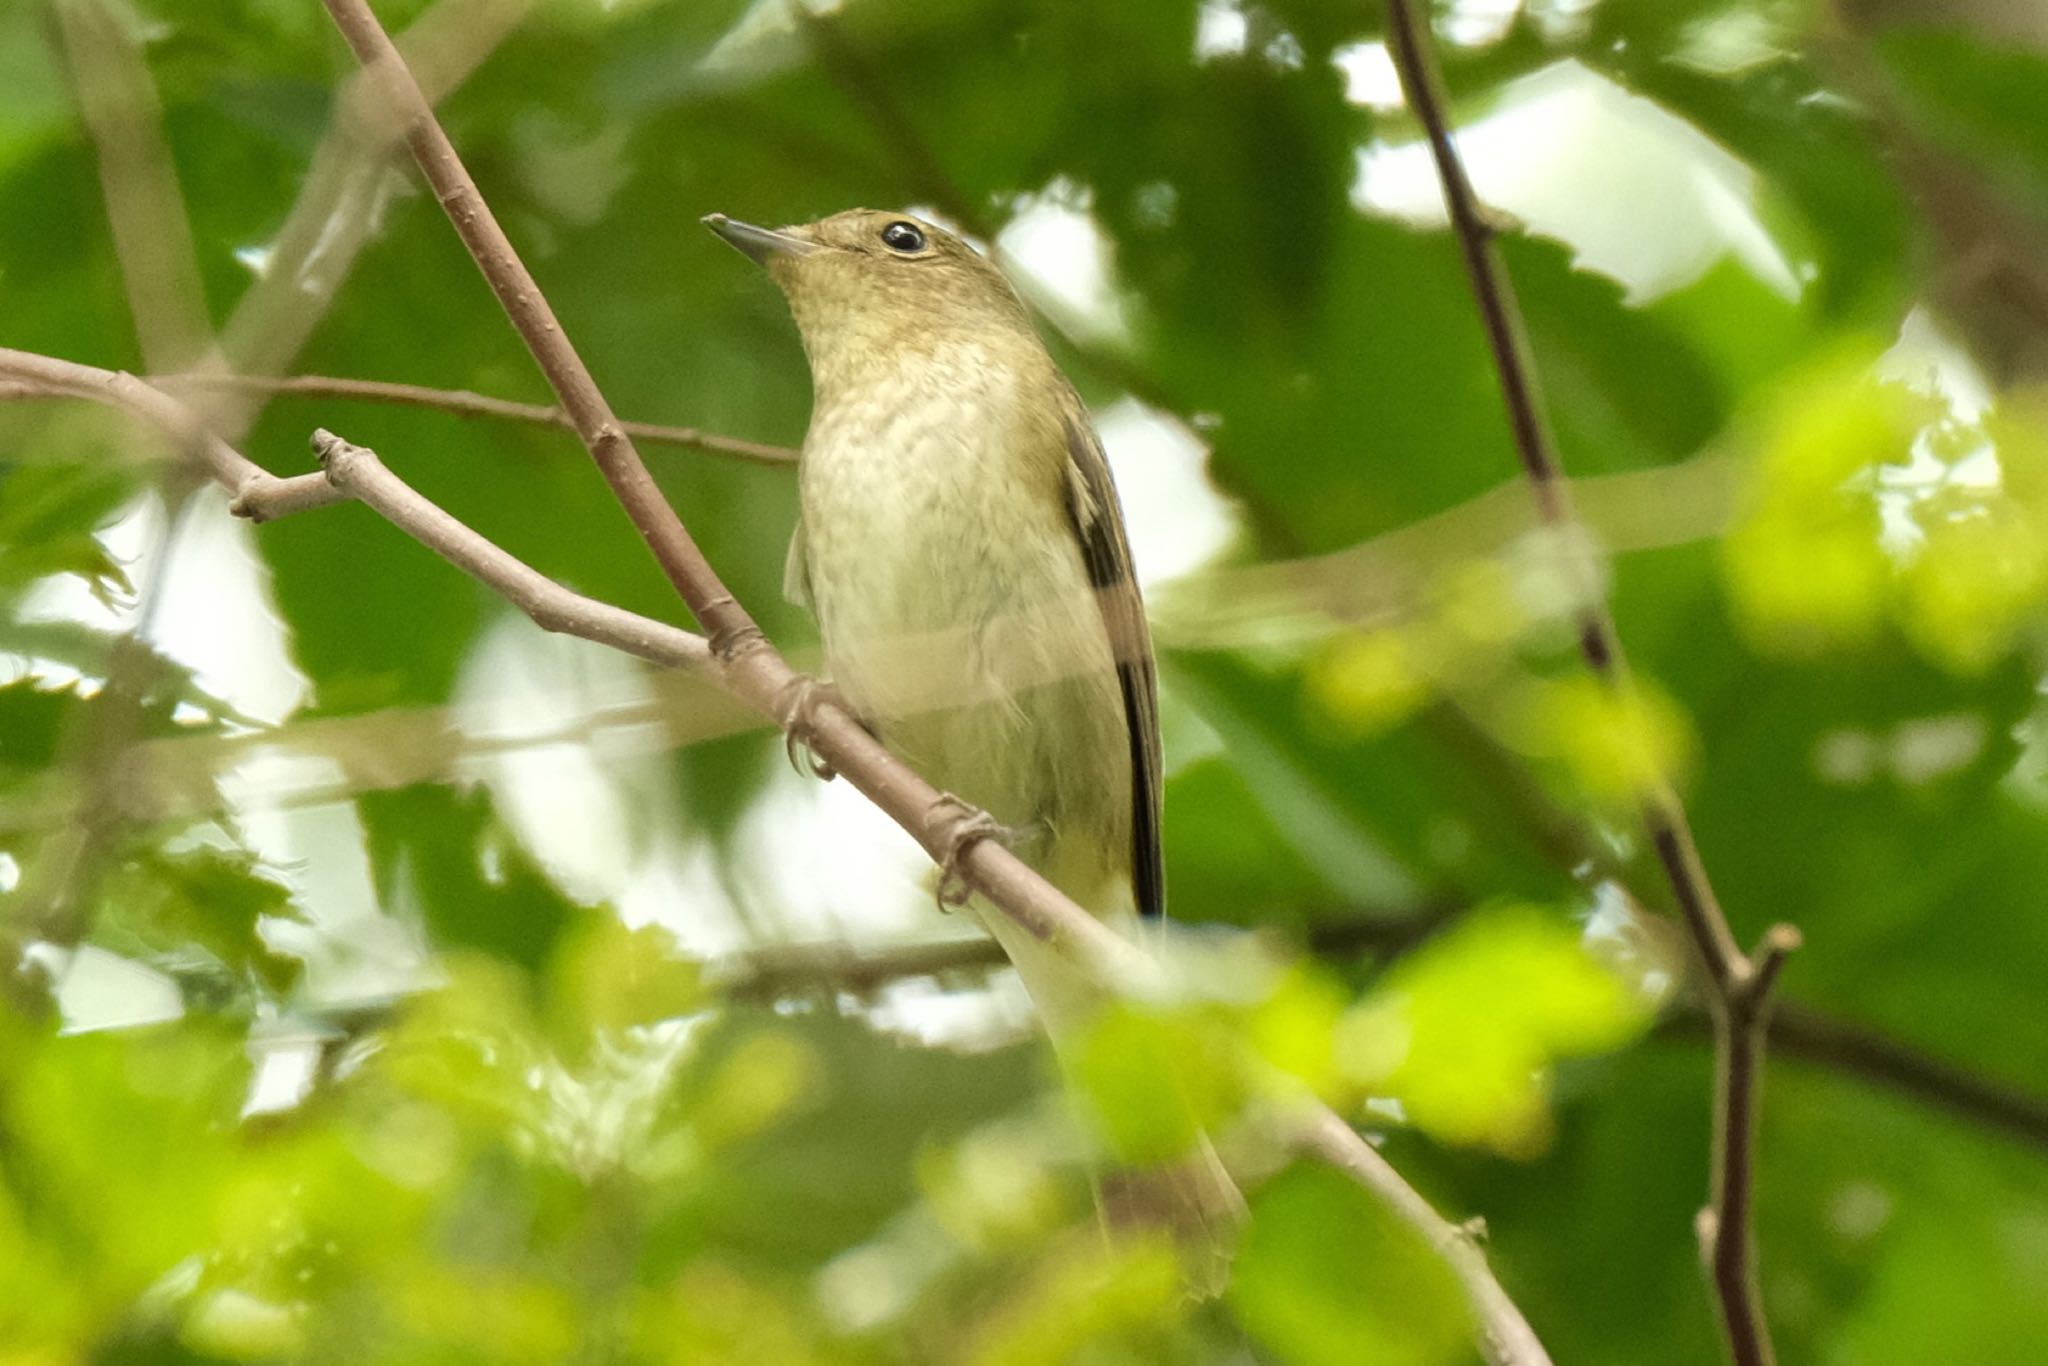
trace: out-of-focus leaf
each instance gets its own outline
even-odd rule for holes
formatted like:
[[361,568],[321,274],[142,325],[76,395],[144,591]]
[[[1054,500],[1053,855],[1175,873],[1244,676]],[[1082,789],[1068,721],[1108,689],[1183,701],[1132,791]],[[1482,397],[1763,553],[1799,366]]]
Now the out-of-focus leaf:
[[1874,46],[1886,68],[1901,87],[1919,123],[1965,154],[1975,166],[1992,168],[2008,184],[2022,192],[2037,211],[2048,211],[2048,80],[2048,58],[2037,52],[2000,44],[1959,26],[1946,28],[1897,28],[1884,33]]
[[92,534],[109,522],[139,486],[135,471],[103,458],[89,465],[53,461],[0,465],[0,602],[8,602],[35,580],[52,574],[75,574],[86,580],[96,593],[106,596],[132,591],[125,573]]
[[260,933],[263,919],[292,914],[290,889],[267,874],[249,853],[204,845],[173,853],[146,846],[117,865],[102,887],[102,908],[95,922],[95,936],[121,949],[139,945],[173,971],[191,968],[183,962],[195,946],[235,976],[252,971],[272,992],[281,991],[297,977],[301,964],[273,950]]
[[1744,618],[1768,645],[1797,651],[1865,641],[1882,622],[1892,574],[1891,562],[1879,540],[1879,508],[1872,486],[1879,465],[1904,465],[1910,458],[1916,406],[1904,389],[1871,382],[1863,357],[1788,386],[1766,430],[1747,510],[1724,543],[1731,593]]
[[561,930],[548,976],[548,994],[556,1035],[568,1043],[597,1031],[618,1030],[688,1014],[701,1006],[703,994],[701,965],[681,954],[671,933],[658,925],[629,930],[609,911],[581,914]]
[[1162,1012],[1119,1003],[1091,1022],[1084,1040],[1065,1054],[1065,1065],[1116,1160],[1135,1165],[1162,1163],[1187,1154],[1205,1130],[1224,1120],[1242,1097],[1244,1083],[1226,1026],[1198,1007]]
[[1687,719],[1661,690],[1639,680],[1620,692],[1600,680],[1585,675],[1533,683],[1522,689],[1499,722],[1520,751],[1528,755],[1559,760],[1569,778],[1569,788],[1627,815],[1641,793],[1681,779],[1690,765],[1694,744]]
[[959,1360],[978,1366],[1058,1366],[1082,1355],[1116,1351],[1144,1331],[1171,1320],[1180,1306],[1180,1283],[1174,1251],[1165,1240],[1104,1244],[1094,1240],[1062,1242],[986,1319]]
[[447,946],[480,948],[532,971],[547,959],[576,910],[511,834],[500,825],[485,794],[424,785],[365,794],[360,803],[370,851],[387,905],[416,904],[431,933]]
[[0,770],[18,774],[48,767],[56,760],[64,734],[76,721],[78,710],[87,704],[72,687],[45,689],[35,679],[26,677],[0,686]]
[[[732,1151],[688,1189],[668,1191],[649,1208],[650,1267],[673,1270],[713,1245],[767,1265],[814,1270],[843,1251],[866,1241],[915,1199],[917,1153],[952,1140],[1036,1094],[1043,1085],[1042,1058],[1034,1048],[967,1055],[915,1046],[855,1020],[798,1016],[777,1022],[788,1038],[808,1051],[806,1091],[774,1128]],[[762,1017],[753,1011],[732,1011],[699,1045],[698,1061],[670,1101],[679,1114],[689,1114],[726,1058],[738,1057]]]
[[1648,1022],[1648,1003],[1584,949],[1576,928],[1532,906],[1500,906],[1475,913],[1389,970],[1337,1031],[1337,1061],[1358,1083],[1399,1100],[1410,1121],[1447,1142],[1485,1144],[1510,1155],[1532,1155],[1547,1145],[1552,1131],[1548,1106],[1551,1069],[1558,1059],[1615,1049],[1639,1035]]
[[1370,1194],[1327,1166],[1297,1165],[1269,1181],[1252,1196],[1252,1219],[1238,1255],[1230,1300],[1248,1328],[1282,1360],[1300,1366],[1327,1366],[1364,1360],[1406,1366],[1466,1361],[1469,1351],[1468,1310],[1451,1272],[1419,1233],[1378,1204]]
[[1315,869],[1343,914],[1415,908],[1426,890],[1509,887],[1532,896],[1560,896],[1570,887],[1568,872],[1544,846],[1546,836],[1525,818],[1525,779],[1496,772],[1499,757],[1467,721],[1434,708],[1413,724],[1368,737],[1333,722],[1323,710],[1314,671],[1260,669],[1222,653],[1174,654],[1166,665],[1173,686],[1226,740],[1225,757],[1297,858]]

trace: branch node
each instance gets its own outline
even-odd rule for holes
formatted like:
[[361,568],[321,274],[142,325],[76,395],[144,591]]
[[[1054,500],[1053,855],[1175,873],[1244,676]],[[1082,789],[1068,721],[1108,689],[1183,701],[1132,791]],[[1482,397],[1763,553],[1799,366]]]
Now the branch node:
[[1803,945],[1803,937],[1796,927],[1786,923],[1772,925],[1765,933],[1750,958],[1749,970],[1741,988],[1743,1003],[1752,1014],[1757,1013],[1767,1000],[1789,956]]
[[[709,640],[712,656],[722,666],[729,666],[744,656],[770,647],[762,630],[750,619],[743,617],[737,622],[728,622],[710,631]],[[728,593],[722,593],[704,603],[697,615],[705,625],[710,625],[712,620],[738,609],[737,601]]]
[[343,485],[347,474],[347,466],[352,456],[363,450],[324,428],[318,428],[311,435],[310,444],[329,481],[339,487]]

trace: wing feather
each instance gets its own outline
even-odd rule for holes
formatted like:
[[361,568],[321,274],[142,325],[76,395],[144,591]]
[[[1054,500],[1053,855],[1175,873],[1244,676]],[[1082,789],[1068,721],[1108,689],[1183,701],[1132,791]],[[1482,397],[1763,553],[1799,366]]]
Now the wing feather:
[[1079,396],[1068,390],[1061,410],[1068,461],[1068,508],[1113,651],[1124,706],[1132,773],[1132,880],[1139,913],[1153,917],[1163,915],[1165,894],[1162,843],[1163,776],[1158,714],[1156,669],[1143,605],[1110,469]]

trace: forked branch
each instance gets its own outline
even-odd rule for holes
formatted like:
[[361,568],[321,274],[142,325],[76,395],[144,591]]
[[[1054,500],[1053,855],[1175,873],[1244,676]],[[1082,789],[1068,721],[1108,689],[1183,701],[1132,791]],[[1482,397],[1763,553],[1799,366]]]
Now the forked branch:
[[[1703,1257],[1714,1286],[1731,1352],[1738,1366],[1768,1366],[1775,1358],[1757,1287],[1751,1214],[1754,1185],[1756,1121],[1770,993],[1785,957],[1800,944],[1797,929],[1781,924],[1768,929],[1754,954],[1743,953],[1713,892],[1681,800],[1671,786],[1659,780],[1638,793],[1641,820],[1703,964],[1716,1031],[1717,1080],[1714,1165],[1708,1205],[1697,1220]],[[1425,129],[1452,225],[1482,318],[1518,454],[1544,524],[1561,530],[1578,528],[1571,493],[1549,435],[1519,305],[1495,239],[1493,220],[1478,199],[1455,148],[1429,32],[1414,0],[1387,0],[1389,44],[1409,107]],[[1579,648],[1590,671],[1618,695],[1632,687],[1624,654],[1603,594],[1591,591],[1578,621]]]

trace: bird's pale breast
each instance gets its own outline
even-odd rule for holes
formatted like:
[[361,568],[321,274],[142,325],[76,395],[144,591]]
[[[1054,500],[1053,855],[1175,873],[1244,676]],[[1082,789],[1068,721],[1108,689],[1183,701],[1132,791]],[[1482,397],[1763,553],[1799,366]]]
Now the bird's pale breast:
[[1020,834],[1019,850],[1067,892],[1101,912],[1127,883],[1131,792],[1125,719],[1107,636],[1064,502],[1064,467],[1056,433],[1025,411],[1016,375],[999,364],[970,357],[939,378],[931,365],[909,366],[821,400],[805,444],[801,478],[807,581],[833,679],[852,704],[878,726],[884,740],[935,784],[983,808]]

